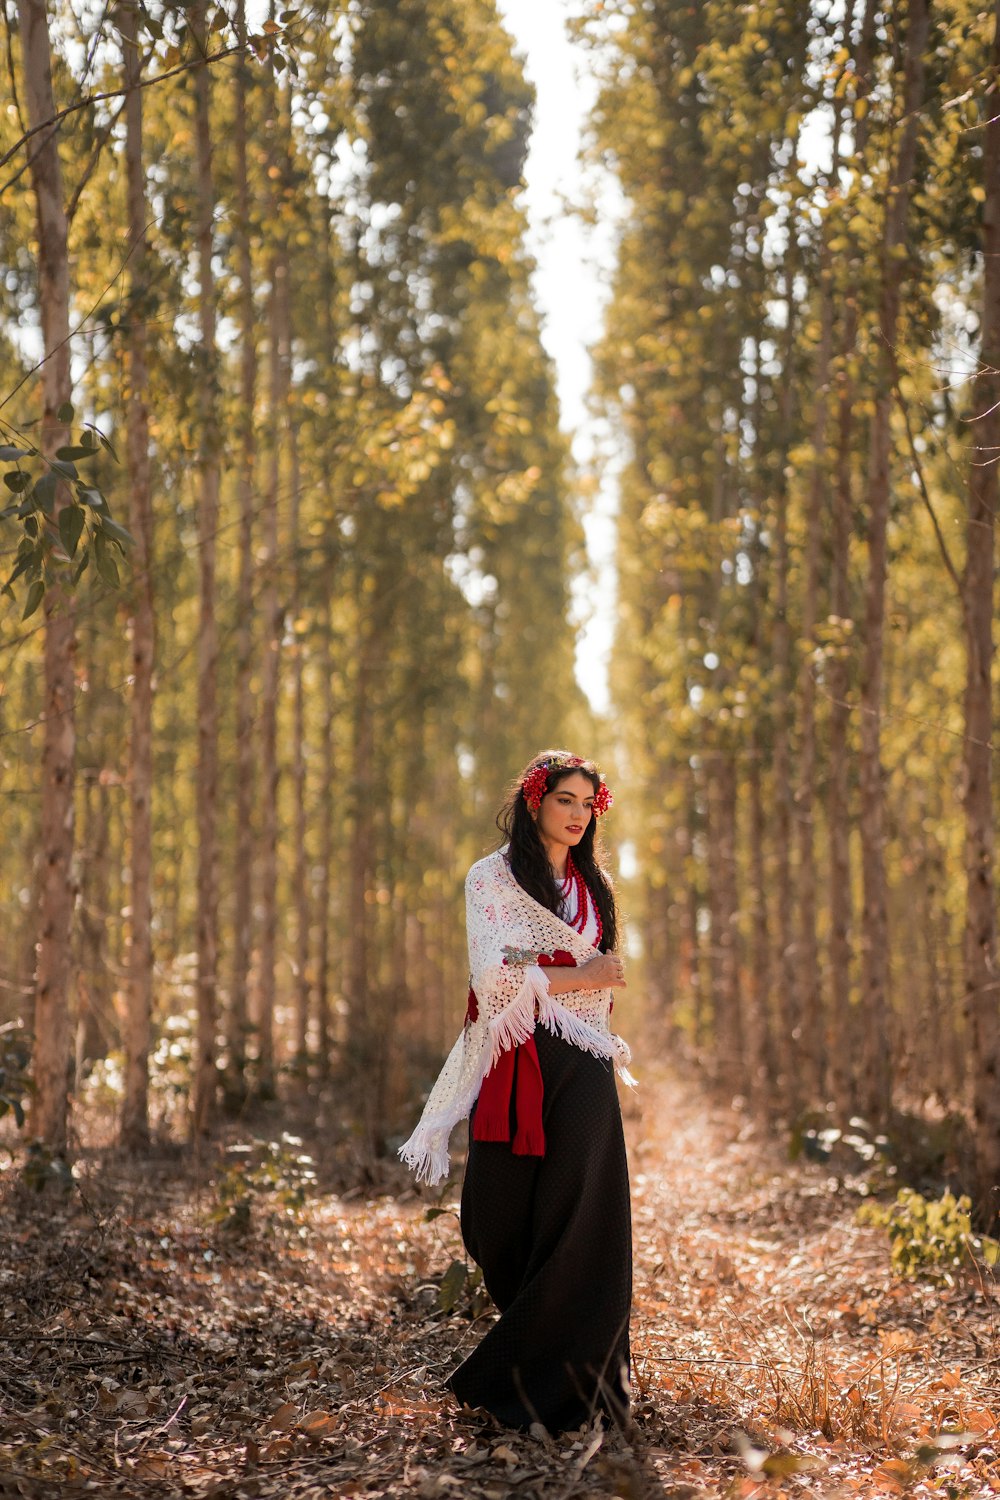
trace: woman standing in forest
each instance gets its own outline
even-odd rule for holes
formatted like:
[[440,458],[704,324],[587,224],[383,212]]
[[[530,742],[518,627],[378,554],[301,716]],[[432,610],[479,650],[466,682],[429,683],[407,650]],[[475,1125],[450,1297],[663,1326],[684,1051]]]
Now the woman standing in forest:
[[514,784],[497,820],[507,844],[471,867],[465,884],[471,977],[465,1025],[400,1155],[431,1185],[448,1175],[450,1129],[469,1115],[469,1151],[461,1203],[462,1236],[501,1315],[474,1351],[446,1382],[463,1404],[486,1408],[507,1425],[524,1428],[537,1421],[553,1432],[576,1428],[600,1408],[620,1423],[628,1416],[631,1237],[629,1188],[621,1116],[612,1067],[631,1086],[629,1049],[609,1028],[613,987],[624,985],[622,962],[616,954],[617,918],[611,882],[595,855],[596,820],[611,804],[611,794],[593,762],[552,749],[535,756]]

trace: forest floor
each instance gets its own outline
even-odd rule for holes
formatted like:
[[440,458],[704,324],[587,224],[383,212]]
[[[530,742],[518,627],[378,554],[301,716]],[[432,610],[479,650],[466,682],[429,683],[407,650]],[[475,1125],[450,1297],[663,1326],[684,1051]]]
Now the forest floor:
[[[425,1217],[439,1193],[415,1192],[401,1166],[359,1186],[356,1147],[321,1145],[318,1131],[263,1157],[251,1143],[288,1126],[286,1108],[230,1128],[199,1164],[168,1150],[137,1166],[103,1149],[82,1153],[78,1187],[32,1194],[8,1172],[0,1205],[0,1498],[93,1494],[314,1500],[360,1495],[483,1500],[582,1500],[589,1496],[746,1497],[928,1495],[960,1497],[1000,1494],[1000,1289],[973,1271],[944,1283],[908,1282],[891,1275],[886,1231],[856,1224],[857,1185],[812,1162],[792,1162],[739,1114],[709,1102],[693,1081],[646,1073],[640,1093],[624,1100],[633,1190],[635,1301],[632,1328],[635,1426],[626,1435],[594,1426],[556,1439],[501,1429],[484,1416],[460,1412],[439,1382],[479,1338],[491,1314],[457,1267],[448,1284],[453,1310],[441,1310],[441,1278],[463,1254],[456,1216]],[[301,1182],[305,1152],[315,1157],[317,1181]],[[280,1208],[308,1189],[297,1220]]]

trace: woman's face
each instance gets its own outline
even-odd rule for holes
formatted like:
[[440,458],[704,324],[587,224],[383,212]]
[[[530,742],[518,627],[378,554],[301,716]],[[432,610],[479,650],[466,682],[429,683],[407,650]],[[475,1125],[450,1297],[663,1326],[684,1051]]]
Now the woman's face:
[[551,857],[559,845],[571,849],[579,844],[593,816],[594,789],[591,780],[581,772],[573,772],[558,781],[554,787],[542,799],[536,817],[538,832]]

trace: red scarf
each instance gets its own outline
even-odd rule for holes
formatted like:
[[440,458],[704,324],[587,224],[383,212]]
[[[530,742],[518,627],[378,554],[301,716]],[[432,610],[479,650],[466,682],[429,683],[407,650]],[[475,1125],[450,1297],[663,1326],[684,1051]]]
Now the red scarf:
[[[545,1156],[545,1141],[542,1117],[544,1088],[534,1036],[515,1047],[503,1052],[484,1079],[478,1096],[472,1137],[479,1141],[510,1141],[510,1104],[515,1075],[515,1054],[517,1054],[515,1111],[517,1126],[512,1146],[513,1155]],[[556,950],[552,955],[540,954],[537,963],[543,967],[577,966],[575,958],[566,950]],[[478,1018],[478,1002],[471,987],[468,996],[467,1020],[474,1021]]]

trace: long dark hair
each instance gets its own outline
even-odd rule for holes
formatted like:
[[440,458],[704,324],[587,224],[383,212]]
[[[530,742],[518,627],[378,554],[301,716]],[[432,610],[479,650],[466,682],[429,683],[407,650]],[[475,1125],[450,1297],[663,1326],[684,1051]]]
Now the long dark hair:
[[[516,881],[530,896],[556,915],[559,903],[550,861],[526,802],[522,782],[534,768],[548,763],[554,766],[546,776],[545,793],[551,792],[561,781],[578,772],[590,780],[596,793],[601,784],[600,774],[592,761],[581,760],[565,750],[546,750],[533,757],[511,786],[495,822],[509,842],[508,860]],[[613,951],[617,942],[617,915],[612,883],[598,859],[595,847],[597,817],[592,816],[579,843],[572,851],[572,859],[585,881],[600,915],[603,928],[600,951]]]

